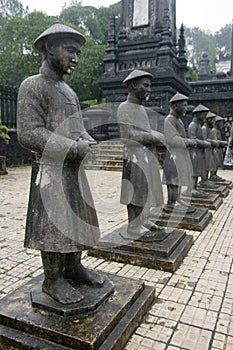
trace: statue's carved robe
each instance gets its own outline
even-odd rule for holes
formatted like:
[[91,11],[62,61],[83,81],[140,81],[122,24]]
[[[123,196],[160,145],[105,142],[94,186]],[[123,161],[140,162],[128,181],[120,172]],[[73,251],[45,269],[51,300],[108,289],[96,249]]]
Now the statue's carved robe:
[[[131,103],[128,100],[120,104],[117,114],[120,136],[124,144],[124,161],[122,178],[121,197],[121,203],[126,205],[131,204],[142,207],[158,207],[163,205],[163,198],[162,187],[159,169],[159,163],[157,157],[155,145],[146,143],[144,141],[142,136],[140,139],[140,132],[147,132],[148,134],[152,133],[147,114],[145,108],[141,105],[135,103]],[[152,131],[159,137],[160,133],[155,131]]]
[[165,158],[164,167],[164,177],[163,181],[167,184],[171,184],[181,186],[192,186],[192,166],[190,157],[188,149],[185,144],[186,134],[184,125],[181,119],[171,114],[170,114],[165,118],[164,125],[164,132],[167,144],[167,150]]
[[81,159],[77,159],[77,155],[72,155],[72,148],[81,135],[87,134],[84,128],[78,100],[76,95],[66,83],[58,78],[55,72],[51,71],[45,61],[41,69],[40,74],[30,77],[21,84],[18,96],[18,104],[17,127],[19,140],[22,145],[32,151],[34,156],[32,167],[31,185],[26,226],[25,247],[46,251],[63,253],[74,252],[89,246],[97,241],[99,234],[98,222],[91,194]]
[[[205,172],[205,149],[202,147],[198,146],[195,148],[191,148],[190,151],[190,155],[192,163],[193,169],[193,176],[196,177],[200,177],[204,176]],[[202,127],[201,126],[198,122],[194,121],[193,121],[189,124],[188,129],[188,134],[189,138],[193,139],[198,141],[199,140],[203,141]]]
[[[214,171],[216,167],[216,164],[214,156],[214,151],[213,147],[209,148],[206,148],[205,151],[205,165],[206,171]],[[210,142],[213,138],[211,130],[205,122],[204,125],[202,127],[202,131],[203,139]]]

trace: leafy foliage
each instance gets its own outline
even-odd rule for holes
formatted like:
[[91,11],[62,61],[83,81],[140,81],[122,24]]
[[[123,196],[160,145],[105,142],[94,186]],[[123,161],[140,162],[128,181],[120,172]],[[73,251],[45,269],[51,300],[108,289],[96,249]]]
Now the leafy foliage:
[[66,77],[69,84],[76,92],[79,97],[81,101],[88,99],[96,99],[101,102],[102,96],[102,91],[99,86],[98,79],[103,71],[103,65],[102,60],[104,56],[105,52],[105,46],[97,43],[91,38],[87,38],[86,44],[82,50],[80,61],[77,68],[74,72],[71,77]]
[[8,142],[10,138],[8,134],[8,130],[7,127],[2,125],[1,120],[0,118],[0,145],[1,143],[1,142],[8,143]]
[[28,11],[28,7],[25,8],[27,9],[24,9],[22,4],[17,0],[0,0],[0,12],[2,17],[9,18],[16,17],[20,17],[24,16],[27,12]]
[[210,69],[215,72],[215,65],[214,63],[216,59],[224,57],[229,57],[231,54],[231,24],[227,24],[214,34],[209,31],[204,31],[197,27],[191,28],[185,28],[186,46],[186,53],[189,64],[191,66],[196,70],[199,64],[203,52],[207,52],[210,63]]
[[22,18],[18,17],[10,18],[3,27],[0,33],[0,58],[1,62],[0,69],[0,79],[3,84],[9,84],[17,86],[22,82],[22,80],[29,76],[37,73],[41,59],[38,53],[33,49],[33,43],[36,37],[57,19],[54,17],[49,17],[40,12],[33,12]]
[[[80,1],[72,1],[70,6],[64,8],[60,15],[61,18],[67,22],[72,23],[76,26],[83,29],[86,33],[99,43],[106,44],[107,42],[107,35],[109,27],[109,19],[112,14],[119,18],[120,16],[120,10],[121,2],[119,2],[106,8],[107,7],[101,7],[98,9],[94,7],[90,6],[82,6]],[[119,27],[119,20],[118,25]]]

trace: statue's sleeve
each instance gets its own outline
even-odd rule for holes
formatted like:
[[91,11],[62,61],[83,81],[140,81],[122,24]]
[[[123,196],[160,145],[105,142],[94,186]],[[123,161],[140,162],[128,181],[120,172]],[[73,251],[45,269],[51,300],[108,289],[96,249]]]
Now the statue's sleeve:
[[197,136],[197,129],[196,125],[189,125],[188,130],[188,135],[190,139],[195,139],[197,138],[196,134]]
[[64,136],[58,134],[47,129],[46,124],[46,105],[45,101],[48,96],[43,88],[36,79],[28,78],[21,85],[18,92],[17,115],[17,129],[18,139],[21,145],[26,148],[41,155],[44,151],[46,149],[47,156],[53,158],[74,158],[77,156],[76,141]]
[[143,128],[143,125],[137,125],[138,123],[134,121],[141,117],[145,117],[145,115],[141,115],[142,110],[138,108],[139,107],[135,104],[136,105],[124,103],[118,107],[117,116],[118,125],[120,137],[126,142],[130,140],[130,141],[134,141],[144,145],[149,145],[160,142],[156,137],[156,136],[152,134],[151,130],[149,131]]
[[208,140],[208,134],[207,129],[204,125],[202,128],[202,135],[204,140]]
[[182,137],[180,135],[176,127],[176,120],[171,118],[165,118],[164,125],[164,132],[167,144],[172,147],[178,147],[185,148],[185,139]]

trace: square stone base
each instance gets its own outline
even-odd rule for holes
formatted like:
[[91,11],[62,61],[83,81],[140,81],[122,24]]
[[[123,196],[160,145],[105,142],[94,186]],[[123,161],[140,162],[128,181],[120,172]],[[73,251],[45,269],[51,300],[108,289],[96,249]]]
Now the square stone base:
[[223,202],[223,200],[221,196],[217,193],[209,193],[209,194],[208,198],[196,198],[192,197],[192,198],[186,196],[182,196],[181,199],[186,202],[190,204],[191,206],[200,207],[206,208],[212,210],[217,210]]
[[217,188],[214,188],[202,187],[198,185],[197,189],[199,189],[204,191],[208,193],[215,193],[220,195],[220,196],[224,198],[229,194],[230,190],[228,186],[226,185],[219,184]]
[[106,236],[101,239],[97,246],[88,251],[89,255],[115,261],[151,268],[173,272],[177,269],[193,243],[193,236],[187,235],[184,230],[170,229],[165,230],[170,232],[165,239],[161,241],[147,243],[138,241],[124,239],[122,237],[126,236],[127,224],[126,224],[106,235]]
[[[114,293],[93,312],[80,315],[74,315],[65,317],[52,312],[33,307],[30,298],[30,291],[42,283],[43,275],[33,279],[28,283],[14,292],[2,299],[0,303],[0,350],[23,350],[27,349],[56,350],[69,350],[73,349],[80,350],[110,350],[123,349],[127,341],[139,324],[154,299],[155,290],[141,282],[132,279],[120,277],[109,274],[107,276],[114,286]],[[95,288],[92,287],[92,294],[95,299]]]
[[[203,231],[210,221],[212,217],[212,213],[205,208],[201,207],[196,207],[196,208],[195,212],[187,214],[178,213],[178,212],[167,213],[163,211],[159,217],[159,219],[157,214],[155,211],[155,218],[156,224],[163,226],[177,228],[181,229],[185,229],[197,231]],[[151,212],[152,218],[153,216],[153,212]]]

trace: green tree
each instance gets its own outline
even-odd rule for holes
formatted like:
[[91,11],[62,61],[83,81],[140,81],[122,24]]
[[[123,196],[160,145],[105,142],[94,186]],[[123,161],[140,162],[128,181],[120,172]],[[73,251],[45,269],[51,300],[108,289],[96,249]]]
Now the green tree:
[[33,43],[36,37],[57,19],[54,17],[49,17],[40,12],[33,12],[22,18],[17,16],[9,19],[0,31],[0,58],[1,62],[0,69],[0,81],[4,84],[8,83],[12,85],[19,86],[23,79],[29,76],[37,73],[40,63],[40,57],[38,53],[36,53],[33,47]]
[[89,37],[86,37],[87,41],[82,50],[79,64],[77,68],[74,72],[71,77],[67,77],[66,80],[71,87],[75,90],[78,96],[81,101],[92,99],[96,99],[100,102],[102,98],[102,91],[99,86],[98,79],[103,71],[103,65],[102,61],[105,53],[105,46],[97,43],[95,40]]
[[106,44],[107,42],[107,35],[109,27],[109,20],[111,15],[114,14],[118,19],[120,15],[120,7],[121,3],[119,2],[115,4],[108,7],[101,7],[98,9],[92,6],[82,6],[80,2],[74,1],[67,7],[63,8],[62,13],[61,11],[60,17],[67,22],[71,23],[78,27],[82,29],[89,35],[99,43]]
[[[58,19],[57,18],[48,16],[40,12],[31,12],[25,18],[18,17],[10,18],[3,27],[0,33],[0,58],[1,62],[0,69],[0,83],[13,85],[18,87],[22,81],[27,77],[38,73],[41,62],[41,57],[34,49],[33,45],[34,39]],[[103,67],[102,60],[105,53],[105,46],[99,44],[93,39],[85,35],[87,42],[83,48],[79,67],[72,77],[67,78],[68,82],[76,92],[81,100],[94,99],[101,100],[102,95],[98,83],[98,79],[103,71]],[[64,22],[74,27],[80,30],[71,24]]]
[[28,11],[28,7],[27,7],[24,9],[23,5],[17,0],[0,0],[0,12],[2,17],[8,18],[17,17],[21,17],[25,15]]
[[215,37],[216,47],[219,55],[221,55],[225,57],[229,57],[231,54],[231,38],[232,32],[231,34],[232,29],[232,25],[231,24],[227,24],[218,31],[215,33]]
[[212,66],[210,67],[213,71],[214,67],[213,63],[215,58],[216,58],[217,52],[215,37],[210,31],[204,31],[197,27],[193,27],[195,28],[185,28],[186,46],[187,48],[186,53],[189,64],[193,67],[197,68],[198,66],[203,52],[207,52]]
[[185,28],[186,46],[186,54],[188,61],[188,65],[196,70],[198,70],[199,63],[203,52],[206,52],[210,61],[210,70],[214,72],[216,59],[227,57],[231,56],[231,24],[227,24],[214,34],[209,31],[204,31],[197,27],[191,28]]

